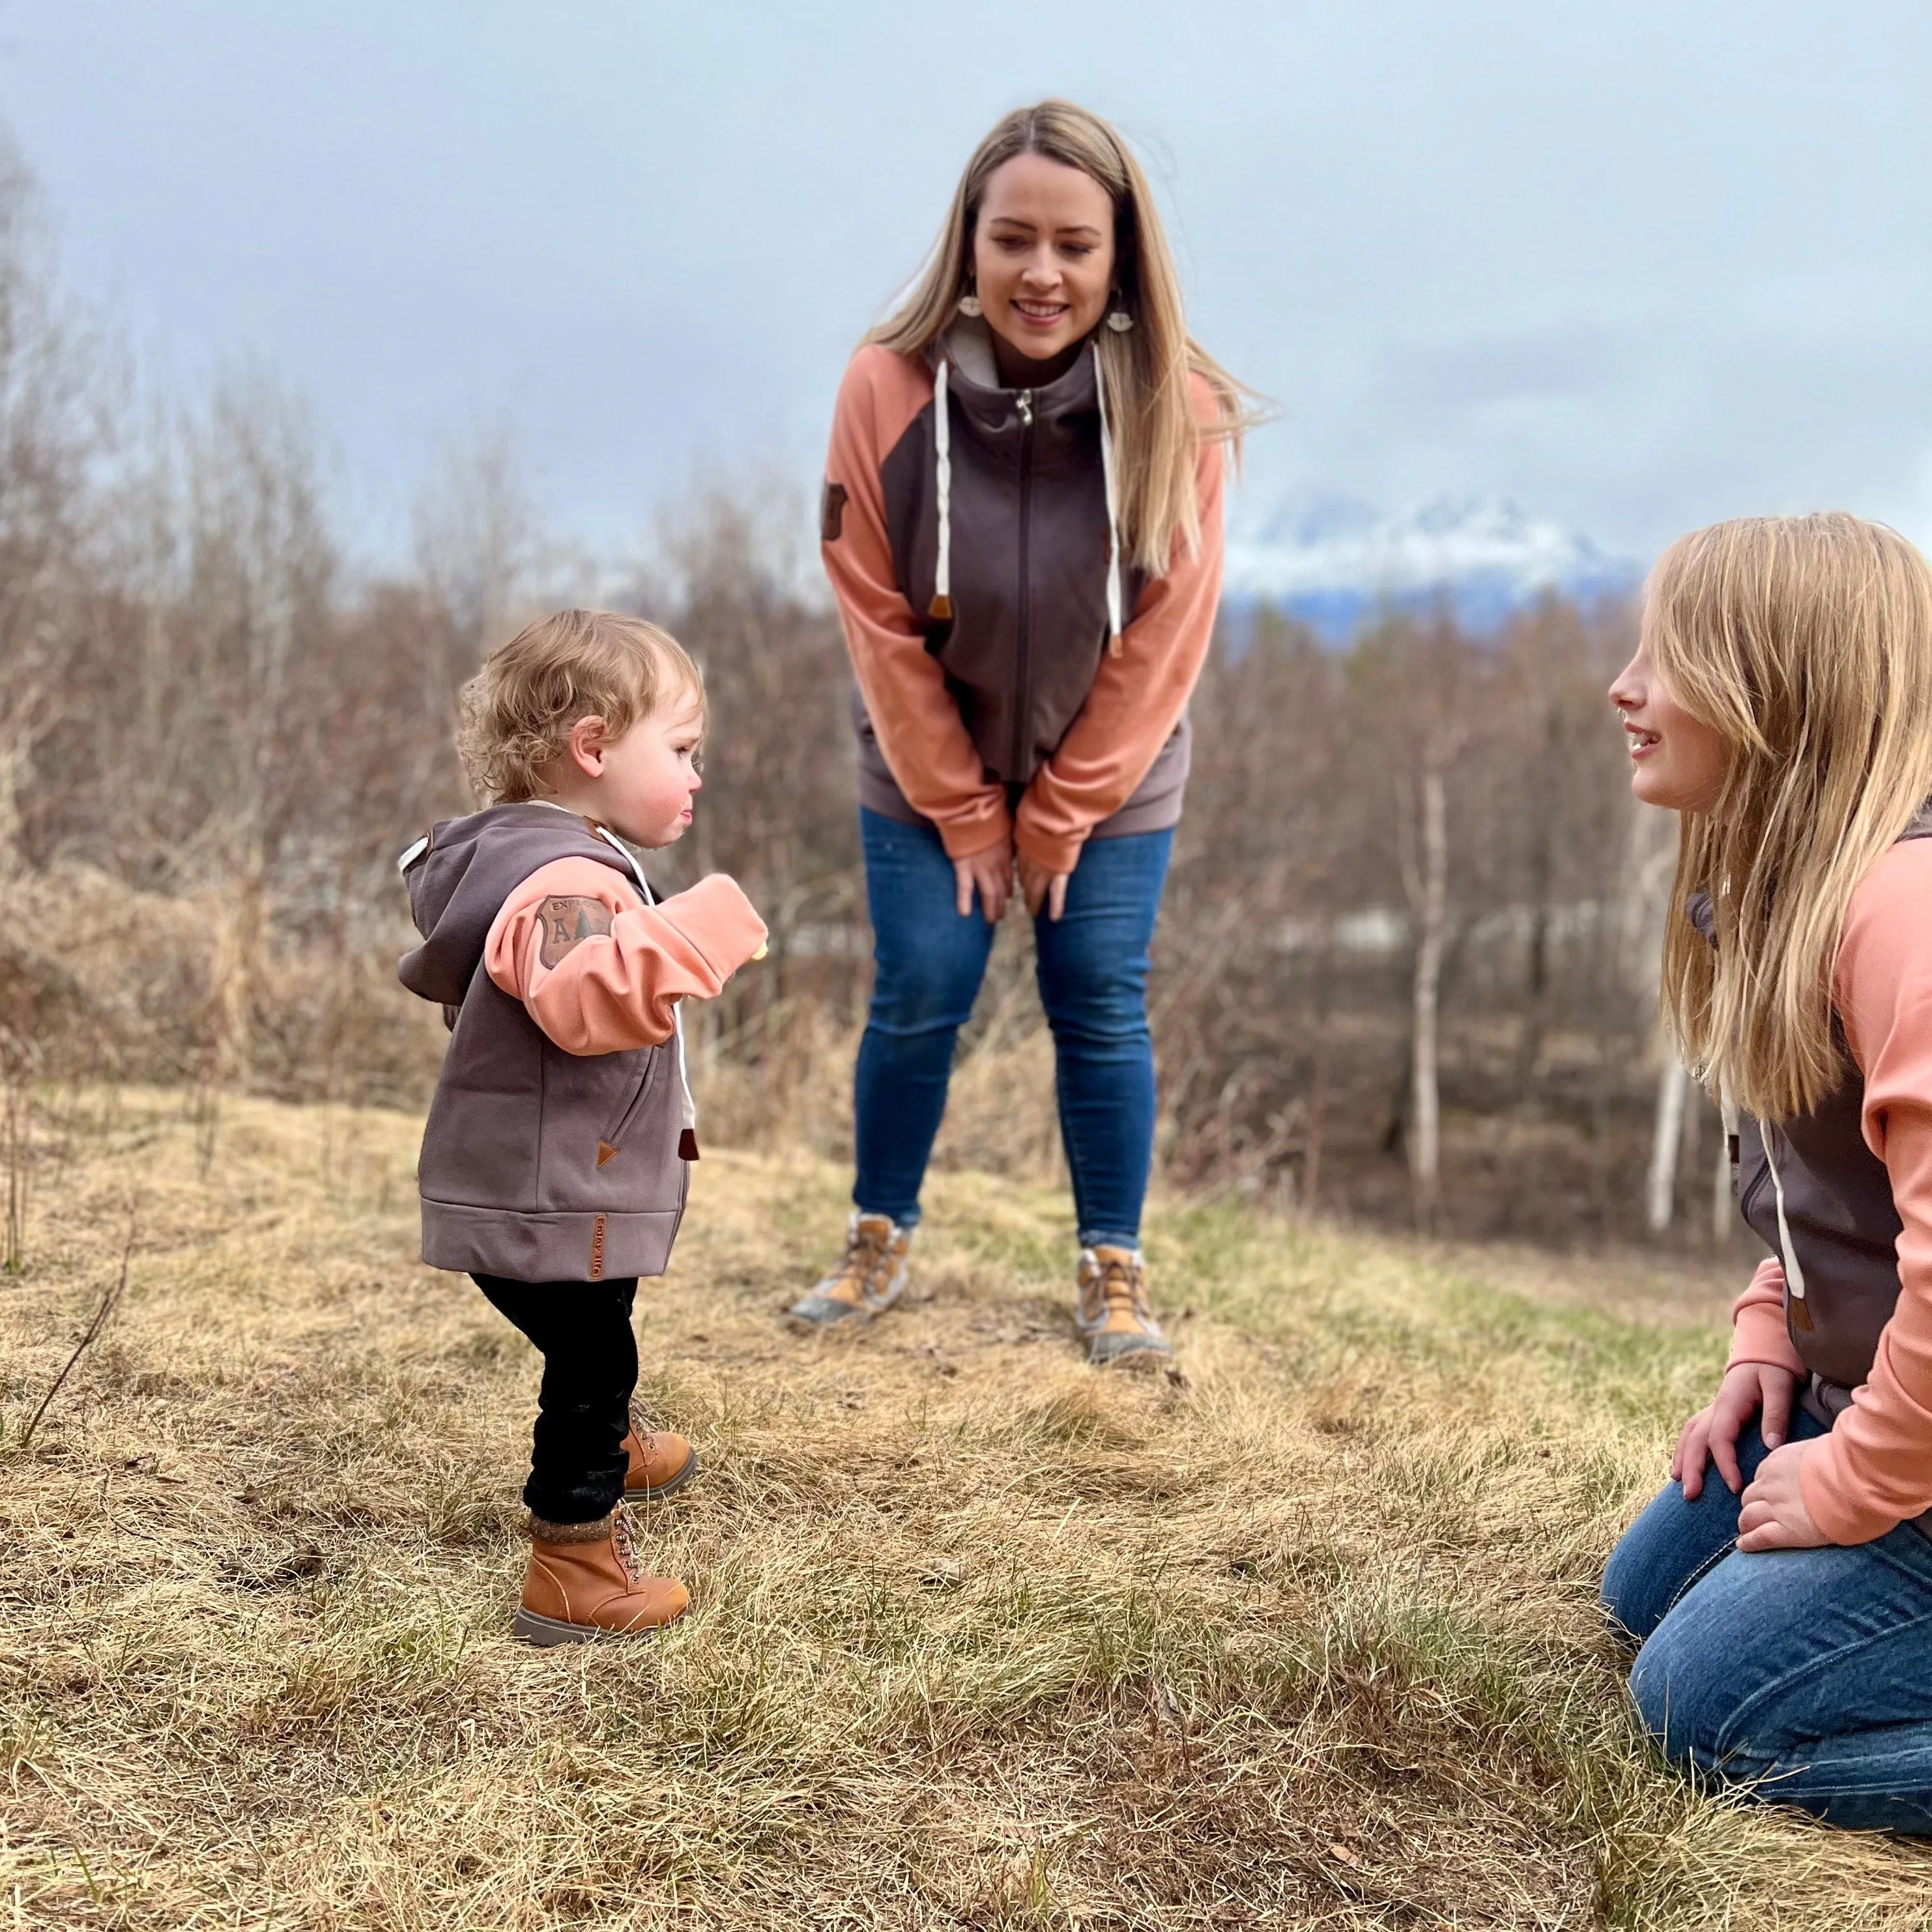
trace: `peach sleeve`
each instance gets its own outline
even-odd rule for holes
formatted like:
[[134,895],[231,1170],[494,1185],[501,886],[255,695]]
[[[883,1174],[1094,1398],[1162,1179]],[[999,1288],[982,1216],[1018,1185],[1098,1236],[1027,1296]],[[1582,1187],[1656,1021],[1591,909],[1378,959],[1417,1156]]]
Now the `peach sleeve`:
[[1790,1339],[1784,1312],[1784,1279],[1781,1263],[1774,1256],[1763,1260],[1732,1307],[1733,1334],[1726,1367],[1746,1363],[1783,1367],[1803,1380],[1809,1372]]
[[821,528],[822,556],[840,611],[848,652],[879,746],[894,778],[910,806],[936,826],[949,855],[957,859],[1004,844],[1012,830],[1004,787],[986,781],[982,763],[897,578],[886,526],[881,464],[931,396],[930,381],[910,359],[875,344],[861,350],[848,367],[837,400],[826,470],[826,508]]
[[[1222,564],[1222,502],[1226,449],[1220,441],[1207,441],[1197,458],[1196,486],[1201,539],[1194,550],[1178,555],[1167,574],[1147,584],[1122,634],[1120,655],[1104,654],[1089,694],[1056,752],[1034,778],[1018,808],[1015,842],[1019,850],[1051,872],[1070,872],[1092,828],[1125,806],[1180,722],[1206,659],[1219,602]],[[1192,384],[1197,418],[1211,423],[1216,407],[1211,388],[1197,375]]]
[[685,892],[648,906],[634,885],[613,868],[587,858],[556,860],[525,879],[500,910],[487,939],[483,964],[498,988],[521,1002],[543,1033],[566,1052],[588,1056],[664,1043],[674,1032],[674,1003],[682,998],[712,998],[764,943],[766,928],[735,881],[723,874],[708,876]]
[[1893,1313],[1881,1334],[1871,1372],[1830,1432],[1807,1452],[1801,1480],[1804,1502],[1814,1522],[1834,1544],[1866,1543],[1932,1507],[1932,842],[1920,840],[1894,845],[1872,868],[1852,896],[1838,956],[1834,994],[1849,1047],[1866,1081],[1862,1124],[1865,1142],[1886,1166],[1901,1229],[1895,1243],[1900,1290]]

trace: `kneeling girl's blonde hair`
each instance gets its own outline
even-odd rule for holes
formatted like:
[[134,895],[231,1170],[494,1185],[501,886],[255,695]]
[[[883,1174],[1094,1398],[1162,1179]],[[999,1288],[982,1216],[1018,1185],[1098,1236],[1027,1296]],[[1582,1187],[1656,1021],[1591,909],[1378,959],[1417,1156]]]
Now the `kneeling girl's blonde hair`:
[[[1892,529],[1842,512],[1724,522],[1680,538],[1658,563],[1646,591],[1643,636],[1652,666],[1679,704],[1724,737],[1731,752],[1728,774],[1712,810],[1682,814],[1676,884],[1663,956],[1665,1017],[1688,1063],[1756,1115],[1776,1120],[1811,1110],[1837,1086],[1843,1066],[1833,1034],[1831,981],[1842,926],[1854,888],[1932,794],[1932,566]],[[1718,943],[1714,950],[1680,914],[1689,894],[1710,895]]]

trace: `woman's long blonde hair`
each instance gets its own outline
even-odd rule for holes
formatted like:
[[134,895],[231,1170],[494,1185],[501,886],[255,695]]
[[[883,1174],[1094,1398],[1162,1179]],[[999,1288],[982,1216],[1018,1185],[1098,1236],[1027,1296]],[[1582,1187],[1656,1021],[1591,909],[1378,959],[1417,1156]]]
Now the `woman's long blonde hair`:
[[1675,902],[1707,892],[1716,920],[1714,950],[1681,916],[1669,922],[1663,960],[1665,1017],[1688,1063],[1759,1118],[1779,1119],[1811,1111],[1838,1084],[1843,1065],[1833,1035],[1832,979],[1843,923],[1855,887],[1932,794],[1932,566],[1892,530],[1844,513],[1726,521],[1680,538],[1656,566],[1646,595],[1643,633],[1653,668],[1678,704],[1724,736],[1732,759],[1714,808],[1682,814]]
[[[1191,549],[1200,539],[1195,466],[1203,436],[1234,443],[1257,418],[1246,400],[1250,393],[1192,340],[1186,332],[1179,281],[1145,176],[1124,141],[1105,120],[1072,103],[1052,98],[1007,115],[981,142],[965,167],[932,256],[896,312],[864,339],[908,355],[922,354],[956,318],[958,299],[971,287],[971,247],[987,178],[1006,160],[1034,153],[1082,170],[1107,191],[1114,210],[1115,278],[1121,305],[1136,326],[1124,333],[1102,327],[1098,334],[1120,483],[1123,552],[1156,576],[1167,572],[1177,536]],[[1204,375],[1219,404],[1216,423],[1198,423],[1190,397],[1190,374]]]

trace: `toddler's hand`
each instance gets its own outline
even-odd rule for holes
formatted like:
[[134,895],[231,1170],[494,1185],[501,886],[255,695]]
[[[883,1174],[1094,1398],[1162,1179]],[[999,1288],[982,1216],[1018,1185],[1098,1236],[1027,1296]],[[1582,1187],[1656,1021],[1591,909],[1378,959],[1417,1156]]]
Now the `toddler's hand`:
[[1736,1438],[1762,1408],[1762,1436],[1767,1446],[1774,1449],[1786,1442],[1797,1379],[1789,1370],[1768,1364],[1740,1363],[1727,1370],[1714,1401],[1685,1424],[1672,1459],[1670,1474],[1681,1483],[1685,1501],[1694,1502],[1701,1495],[1707,1462],[1714,1463],[1732,1494],[1738,1494],[1744,1484],[1736,1451]]

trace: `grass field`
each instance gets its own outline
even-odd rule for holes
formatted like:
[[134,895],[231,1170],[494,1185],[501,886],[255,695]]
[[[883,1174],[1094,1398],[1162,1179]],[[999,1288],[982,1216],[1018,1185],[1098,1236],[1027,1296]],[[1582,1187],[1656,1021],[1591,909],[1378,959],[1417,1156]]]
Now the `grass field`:
[[[936,1178],[912,1304],[860,1338],[795,1340],[778,1310],[836,1239],[844,1178],[820,1162],[706,1154],[672,1274],[640,1297],[646,1400],[701,1446],[705,1478],[648,1524],[646,1546],[694,1588],[693,1614],[659,1640],[536,1653],[508,1642],[535,1358],[470,1288],[415,1262],[412,1119],[230,1101],[212,1131],[176,1096],[130,1094],[81,1125],[38,1177],[23,1279],[0,1282],[4,1564],[0,1569],[0,1922],[41,1928],[1062,1927],[1902,1927],[1927,1923],[1932,1856],[1694,1795],[1634,1738],[1593,1599],[1600,1563],[1722,1358],[1708,1288],[1674,1320],[1652,1281],[1560,1262],[1418,1250],[1168,1203],[1148,1232],[1158,1295],[1176,1315],[1185,1378],[1096,1378],[1070,1343],[1068,1212],[1058,1196],[962,1173]],[[118,1268],[130,1202],[136,1240],[126,1298],[22,1450],[21,1432]]]

